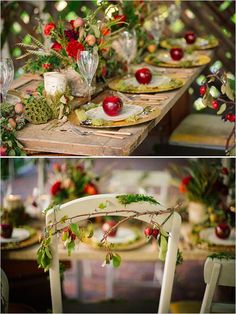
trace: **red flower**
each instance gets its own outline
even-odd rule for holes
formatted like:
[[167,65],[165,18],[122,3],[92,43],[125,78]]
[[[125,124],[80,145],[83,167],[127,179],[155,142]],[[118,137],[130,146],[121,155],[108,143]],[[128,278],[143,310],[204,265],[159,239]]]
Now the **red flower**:
[[84,193],[90,195],[94,195],[98,194],[97,187],[92,183],[87,183],[84,188]]
[[179,190],[182,194],[183,193],[187,192],[186,185],[181,182],[179,186]]
[[0,156],[7,156],[7,148],[3,146],[0,146]]
[[48,63],[44,63],[42,66],[45,70],[49,69],[51,66],[52,65]]
[[106,66],[103,66],[101,70],[101,74],[104,78],[105,76],[106,78],[107,70]]
[[192,179],[192,177],[191,176],[187,176],[182,179],[182,184],[186,185],[190,184],[189,183]]
[[56,42],[52,45],[51,49],[56,50],[54,51],[60,52],[62,49],[61,43],[60,45],[58,42]]
[[229,174],[229,170],[225,167],[224,166],[221,170],[221,173],[225,175],[228,175]]
[[69,40],[71,41],[72,40],[77,40],[79,36],[79,33],[72,29],[73,30],[68,29],[70,30],[65,30],[64,33],[65,37]]
[[54,196],[60,191],[61,187],[61,180],[60,182],[59,180],[55,182],[51,187],[51,194]]
[[47,36],[51,35],[51,31],[55,29],[56,27],[56,25],[55,24],[51,22],[51,23],[46,24],[44,27],[44,34]]
[[54,164],[53,165],[53,170],[56,172],[61,172],[61,164],[57,163],[56,163]]
[[119,24],[124,24],[122,23],[126,22],[126,16],[124,15],[116,15],[115,14],[114,19],[120,22]]
[[77,57],[77,55],[79,51],[80,51],[80,52],[85,50],[83,45],[75,40],[73,40],[69,42],[66,47],[66,51],[68,55],[69,56],[73,57],[75,60]]
[[101,29],[101,32],[103,36],[108,36],[111,32],[109,28],[105,26],[104,25]]

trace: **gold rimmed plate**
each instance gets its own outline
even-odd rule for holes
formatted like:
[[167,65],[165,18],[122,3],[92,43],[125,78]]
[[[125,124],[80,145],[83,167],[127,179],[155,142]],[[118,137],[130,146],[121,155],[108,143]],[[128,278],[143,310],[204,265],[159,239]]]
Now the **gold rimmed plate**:
[[[73,110],[69,115],[68,119],[73,125],[94,128],[117,128],[131,126],[136,125],[150,121],[158,117],[161,112],[157,105],[150,105],[146,104],[140,102],[140,104],[124,104],[123,110],[125,113],[125,119],[121,120],[117,117],[115,121],[108,116],[104,115],[101,102],[97,104],[93,104],[90,106],[86,105],[82,106],[78,109]],[[130,115],[127,115],[126,107],[131,107],[127,110],[130,112]]]
[[187,44],[184,38],[171,38],[165,39],[160,42],[160,46],[163,48],[168,49],[170,49],[174,47],[179,47],[184,49],[201,50],[213,49],[219,45],[219,43],[218,39],[213,36],[206,36],[202,37],[198,37],[195,42],[194,44]]
[[118,78],[111,81],[108,85],[109,88],[116,91],[128,93],[133,93],[137,94],[142,93],[154,93],[174,90],[179,88],[183,86],[184,82],[184,81],[179,79],[174,75],[166,75],[160,74],[162,75],[153,74],[151,82],[148,84],[139,84],[134,76]]
[[211,62],[211,58],[205,54],[197,52],[196,51],[190,54],[191,53],[185,53],[184,57],[181,60],[177,61],[172,60],[172,59],[169,52],[165,51],[160,51],[156,53],[148,55],[145,59],[145,62],[152,65],[161,67],[178,68],[189,68],[202,66]]

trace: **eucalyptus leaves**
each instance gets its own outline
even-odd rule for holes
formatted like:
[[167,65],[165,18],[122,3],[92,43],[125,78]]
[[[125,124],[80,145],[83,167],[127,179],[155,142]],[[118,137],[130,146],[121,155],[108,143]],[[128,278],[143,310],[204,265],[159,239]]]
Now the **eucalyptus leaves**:
[[[37,253],[37,257],[38,265],[46,271],[48,271],[51,266],[52,260],[52,252],[51,247],[53,236],[57,235],[61,240],[67,250],[69,257],[75,249],[77,242],[84,242],[93,236],[93,225],[89,220],[98,215],[98,211],[100,211],[102,215],[122,214],[126,213],[129,215],[117,222],[115,226],[111,228],[108,232],[105,232],[99,245],[107,251],[103,265],[112,263],[114,267],[118,267],[121,262],[121,256],[112,251],[112,246],[107,239],[110,232],[115,228],[127,221],[141,216],[148,215],[150,218],[150,223],[155,225],[155,228],[158,228],[159,232],[159,236],[157,237],[157,241],[160,247],[159,256],[161,260],[164,260],[166,255],[169,235],[163,228],[163,226],[172,215],[176,208],[169,208],[165,210],[159,210],[151,211],[149,210],[140,212],[135,210],[128,209],[116,210],[111,210],[107,211],[108,201],[98,204],[98,208],[89,214],[79,214],[73,217],[64,216],[57,222],[51,222],[46,226],[44,235]],[[145,203],[150,203],[155,205],[160,203],[152,197],[139,194],[130,194],[126,195],[120,195],[116,197],[120,204],[126,205],[139,202]],[[170,213],[161,225],[155,223],[153,219],[155,215],[167,214]],[[84,227],[79,226],[74,220],[82,217],[88,220],[88,225]],[[54,212],[60,210],[59,206],[55,206]],[[179,252],[177,261],[181,261],[181,255]],[[63,225],[62,230],[57,226]]]

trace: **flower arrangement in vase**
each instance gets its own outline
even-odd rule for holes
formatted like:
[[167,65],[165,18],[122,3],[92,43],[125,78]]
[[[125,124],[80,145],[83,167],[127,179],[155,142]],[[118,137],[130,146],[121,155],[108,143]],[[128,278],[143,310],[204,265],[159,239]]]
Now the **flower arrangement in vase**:
[[76,161],[75,163],[67,162],[61,164],[57,163],[53,165],[54,178],[50,190],[53,205],[62,203],[81,197],[98,194],[98,188],[95,182],[99,179],[91,172],[92,165],[90,161]]
[[[181,176],[179,187],[180,192],[183,193],[189,202],[188,212],[189,216],[189,221],[193,223],[201,223],[208,221],[213,223],[224,218],[229,210],[227,201],[227,197],[229,194],[230,183],[228,178],[231,170],[229,170],[216,161],[212,161],[201,159],[188,160],[189,165],[180,170],[182,175],[184,172],[184,177]],[[180,174],[180,171],[174,170],[179,174]]]

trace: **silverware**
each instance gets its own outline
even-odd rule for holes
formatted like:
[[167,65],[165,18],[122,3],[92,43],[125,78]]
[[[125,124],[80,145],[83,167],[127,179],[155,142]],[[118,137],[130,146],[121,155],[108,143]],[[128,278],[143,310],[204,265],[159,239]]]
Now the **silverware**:
[[77,128],[73,127],[71,127],[70,130],[74,133],[78,135],[78,134],[84,136],[92,134],[93,135],[97,135],[99,136],[112,138],[119,139],[124,139],[125,137],[113,134],[110,134],[104,133],[100,131],[83,131]]

